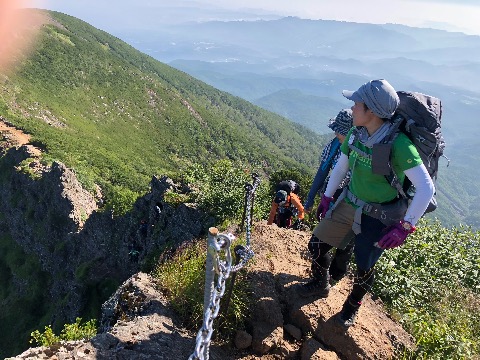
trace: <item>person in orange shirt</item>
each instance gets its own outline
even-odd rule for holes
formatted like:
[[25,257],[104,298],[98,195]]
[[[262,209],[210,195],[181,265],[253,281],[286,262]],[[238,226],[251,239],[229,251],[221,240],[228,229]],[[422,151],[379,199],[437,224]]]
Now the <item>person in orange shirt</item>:
[[[288,193],[284,190],[280,190],[276,192],[274,199],[273,199],[269,216],[267,223],[269,225],[276,223],[278,227],[289,228],[298,228],[303,221],[304,217],[304,208],[297,194],[293,192]],[[297,221],[292,225],[292,216],[297,216]]]

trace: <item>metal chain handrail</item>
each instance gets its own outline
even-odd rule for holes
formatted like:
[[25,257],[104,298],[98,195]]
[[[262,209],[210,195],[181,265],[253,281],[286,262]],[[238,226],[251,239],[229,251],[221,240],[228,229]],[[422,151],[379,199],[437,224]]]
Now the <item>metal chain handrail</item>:
[[245,195],[244,222],[246,238],[246,243],[245,247],[239,248],[236,252],[240,259],[239,263],[232,268],[232,271],[236,272],[243,268],[250,259],[254,256],[254,252],[250,249],[251,237],[251,230],[253,207],[255,192],[259,185],[261,180],[258,174],[254,173],[252,175],[253,180],[253,184],[247,183],[245,186]]
[[[214,329],[213,328],[213,321],[218,315],[220,308],[220,301],[225,292],[225,284],[231,273],[234,273],[243,268],[248,261],[255,255],[250,248],[251,226],[253,207],[254,195],[257,188],[260,183],[260,178],[257,174],[253,174],[253,184],[246,184],[245,188],[246,192],[245,199],[244,219],[246,223],[246,247],[238,247],[236,253],[242,260],[236,265],[232,267],[232,259],[230,247],[235,237],[231,234],[218,234],[218,228],[210,228],[208,236],[208,246],[206,264],[205,293],[204,296],[204,317],[202,326],[198,332],[196,338],[196,345],[193,353],[190,355],[189,360],[208,360],[209,356],[209,347]],[[225,260],[220,259],[219,254],[223,249]],[[215,274],[218,274],[216,287],[214,286],[215,278]]]
[[248,247],[250,246],[251,230],[253,207],[255,192],[260,183],[261,180],[257,173],[252,174],[253,180],[253,184],[246,184],[246,246]]
[[[209,347],[213,330],[213,321],[218,315],[220,308],[219,303],[225,291],[225,283],[231,272],[232,259],[230,247],[235,237],[231,234],[218,234],[218,229],[214,228],[210,228],[208,238],[208,248],[207,252],[205,288],[204,307],[204,318],[202,327],[197,333],[195,350],[188,360],[208,360],[208,355]],[[221,260],[219,254],[222,249],[225,253],[225,260]],[[215,272],[218,275],[216,287],[214,284]]]

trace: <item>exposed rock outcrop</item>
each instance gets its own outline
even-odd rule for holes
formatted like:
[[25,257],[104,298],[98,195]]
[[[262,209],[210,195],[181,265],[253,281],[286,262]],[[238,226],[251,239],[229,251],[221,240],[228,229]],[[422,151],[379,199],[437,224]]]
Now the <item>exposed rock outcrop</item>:
[[[250,315],[247,328],[239,331],[232,345],[220,346],[213,343],[209,350],[210,359],[241,359],[245,360],[262,359],[323,359],[327,360],[346,359],[394,359],[395,351],[415,347],[412,338],[400,326],[387,316],[380,301],[367,296],[357,318],[356,324],[345,332],[334,324],[333,317],[340,309],[352,284],[350,278],[345,278],[334,287],[327,299],[304,299],[296,295],[293,286],[307,276],[309,265],[305,252],[309,234],[304,232],[281,229],[261,222],[256,224],[252,234],[252,244],[256,260],[247,265],[254,292],[254,307]],[[13,359],[168,359],[187,359],[194,351],[196,342],[194,333],[184,330],[179,320],[169,307],[163,295],[156,289],[153,279],[146,274],[138,273],[124,283],[103,307],[106,323],[114,325],[109,331],[98,335],[88,342],[70,342],[55,348],[40,348],[30,349]]]
[[[114,293],[103,305],[102,332],[89,341],[67,342],[56,346],[30,349],[12,359],[187,359],[195,348],[195,334],[185,330],[151,277],[137,271],[150,254],[168,245],[175,247],[181,243],[201,237],[210,224],[194,205],[184,204],[174,207],[164,201],[165,191],[187,191],[165,176],[152,178],[150,193],[139,199],[130,214],[115,217],[110,211],[99,211],[100,191],[93,195],[82,187],[73,171],[55,161],[50,167],[42,164],[40,150],[20,140],[29,141],[18,135],[5,137],[8,145],[1,147],[0,205],[2,209],[0,220],[0,235],[7,250],[9,240],[14,251],[29,260],[27,270],[35,269],[25,277],[12,267],[7,278],[9,290],[0,304],[9,317],[8,306],[18,300],[22,300],[35,288],[41,287],[40,297],[33,299],[43,306],[36,319],[44,317],[49,312],[53,314],[48,323],[72,322],[87,307],[92,289],[100,292],[97,296],[101,298]],[[298,297],[292,286],[308,276],[310,264],[306,247],[310,234],[306,232],[281,229],[259,221],[252,232],[252,244],[256,260],[248,264],[249,278],[253,287],[254,307],[251,311],[246,329],[239,329],[232,346],[210,345],[210,359],[392,359],[397,350],[414,347],[412,338],[383,311],[382,302],[367,296],[361,308],[355,325],[346,331],[340,329],[333,323],[333,317],[340,309],[351,287],[351,279],[346,278],[333,287],[327,299],[306,299]],[[106,285],[125,282],[117,291]]]
[[[11,339],[21,339],[26,344],[31,331],[51,323],[58,328],[87,312],[91,314],[100,311],[98,301],[105,301],[119,285],[149,261],[151,254],[168,246],[175,247],[185,241],[189,241],[202,235],[208,227],[204,222],[205,216],[192,204],[184,204],[174,207],[164,201],[164,192],[179,187],[166,177],[152,177],[150,192],[137,200],[132,211],[125,215],[115,217],[110,210],[99,209],[102,199],[99,190],[94,194],[84,189],[78,180],[75,172],[56,161],[47,167],[41,159],[41,151],[30,144],[22,144],[9,132],[7,145],[1,149],[0,166],[2,175],[0,181],[0,205],[2,209],[0,220],[0,236],[4,241],[4,246],[11,249],[22,262],[6,262],[8,268],[1,270],[6,274],[5,287],[8,291],[0,301],[4,311],[4,323],[15,319],[16,304],[25,303],[29,307],[24,307],[25,326],[21,322],[18,329],[9,327]],[[7,336],[0,339],[0,358],[13,343]],[[22,274],[28,270],[28,277]],[[98,310],[91,311],[95,305]],[[52,314],[46,319],[46,313]]]

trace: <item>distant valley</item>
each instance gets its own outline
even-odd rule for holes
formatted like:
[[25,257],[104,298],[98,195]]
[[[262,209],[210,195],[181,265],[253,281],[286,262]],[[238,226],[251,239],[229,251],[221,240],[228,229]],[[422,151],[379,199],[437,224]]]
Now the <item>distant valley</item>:
[[[228,166],[245,176],[257,171],[262,177],[262,196],[256,196],[256,204],[264,207],[258,218],[265,218],[270,202],[270,185],[277,171],[288,171],[307,183],[316,171],[321,150],[332,135],[325,124],[339,109],[351,105],[340,95],[341,89],[354,89],[371,77],[385,76],[402,88],[428,92],[441,97],[445,105],[445,132],[451,164],[448,168],[442,163],[439,191],[440,209],[434,213],[446,225],[471,224],[478,227],[479,215],[477,180],[479,176],[476,132],[479,97],[474,90],[415,77],[388,71],[371,72],[377,62],[390,63],[377,54],[391,51],[397,35],[399,44],[408,44],[414,35],[376,26],[329,22],[305,22],[292,18],[268,21],[242,22],[216,22],[166,27],[163,33],[144,35],[138,39],[148,39],[166,53],[180,55],[169,60],[170,65],[154,59],[121,40],[78,19],[61,13],[44,11],[45,23],[30,56],[19,54],[14,73],[0,73],[0,120],[5,126],[0,141],[0,201],[2,208],[0,219],[0,333],[0,357],[12,355],[28,347],[30,333],[51,324],[56,331],[79,315],[85,319],[98,318],[101,305],[126,278],[143,267],[151,269],[158,255],[168,247],[203,236],[214,218],[199,208],[191,193],[219,194],[204,183],[196,186],[188,177],[189,172],[199,168],[199,176],[208,172],[220,175],[213,180],[230,191],[233,187],[229,181]],[[374,39],[383,47],[377,51],[349,39],[353,34]],[[232,195],[233,201],[226,204],[234,211],[241,211],[242,196]],[[450,42],[467,47],[478,39],[458,37]],[[359,58],[350,57],[349,46],[354,46]],[[420,41],[411,51],[422,54]],[[171,48],[179,45],[184,50],[174,53]]]
[[[479,156],[473,149],[477,149],[480,142],[476,133],[480,128],[477,120],[480,108],[480,37],[431,29],[423,29],[391,24],[379,25],[329,21],[315,21],[289,17],[281,19],[246,21],[209,21],[198,23],[177,24],[162,28],[158,31],[119,33],[142,51],[183,71],[215,87],[241,97],[309,128],[318,133],[328,133],[327,122],[340,108],[352,106],[341,95],[342,89],[355,89],[371,78],[386,78],[399,90],[408,90],[426,93],[439,97],[443,102],[443,128],[447,146],[446,153],[451,161],[449,167],[442,168],[438,185],[440,203],[444,205],[436,213],[448,226],[463,223],[479,227],[480,209],[477,200],[480,196],[476,186],[467,186],[476,183],[480,175]],[[446,197],[446,192],[456,195]]]

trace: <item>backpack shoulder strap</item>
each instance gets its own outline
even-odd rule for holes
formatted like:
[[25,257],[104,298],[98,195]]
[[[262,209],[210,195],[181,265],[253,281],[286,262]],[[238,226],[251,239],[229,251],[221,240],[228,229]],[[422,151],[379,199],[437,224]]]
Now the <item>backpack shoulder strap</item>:
[[348,143],[349,150],[348,157],[350,156],[351,151],[354,151],[360,155],[369,159],[371,159],[372,155],[368,154],[353,144],[355,143],[357,136],[358,138],[358,130],[359,129],[355,128],[349,138]]
[[387,134],[381,142],[373,145],[372,154],[368,154],[354,145],[355,139],[358,135],[358,130],[354,129],[349,139],[348,144],[350,151],[354,151],[364,157],[372,160],[372,173],[377,174],[384,175],[388,183],[397,190],[402,197],[407,197],[407,196],[393,169],[391,160],[393,144],[395,140],[400,132],[400,125],[404,122],[404,118],[400,115],[397,115],[392,118],[392,126]]
[[[398,136],[401,131],[401,126],[406,120],[402,115],[396,114],[392,119],[392,126],[388,134],[381,143],[389,146],[388,151],[389,151],[387,164],[388,168],[388,172],[383,174],[391,186],[395,188],[402,198],[406,198],[408,197],[402,185],[399,181],[398,177],[393,168],[391,160],[392,154],[393,143]],[[372,170],[374,166],[373,158],[372,160]],[[382,170],[386,170],[383,167]],[[375,156],[373,157],[375,160]]]

